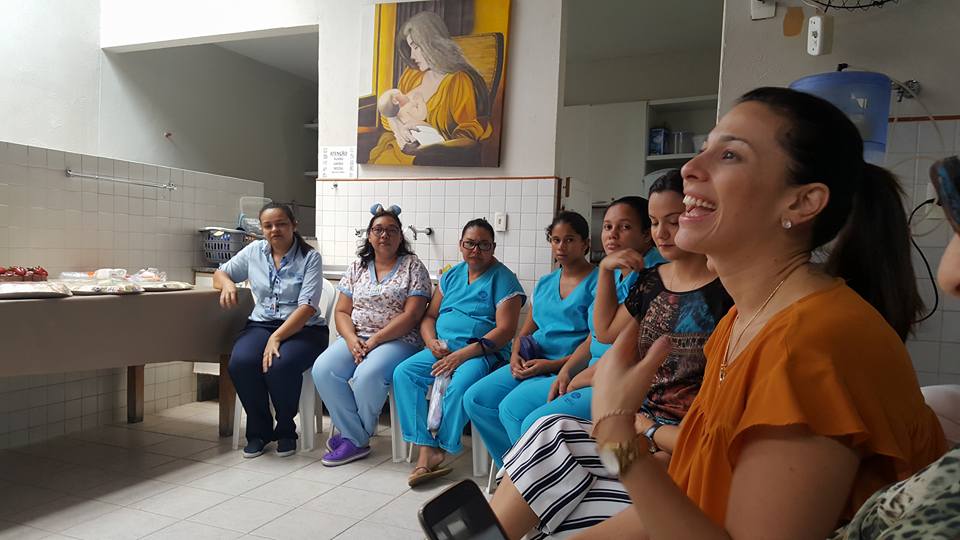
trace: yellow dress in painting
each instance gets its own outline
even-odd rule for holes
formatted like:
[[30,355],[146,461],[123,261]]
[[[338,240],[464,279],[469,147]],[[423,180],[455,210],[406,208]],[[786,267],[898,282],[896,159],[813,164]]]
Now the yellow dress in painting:
[[[434,94],[426,102],[428,112],[426,122],[435,128],[446,141],[440,145],[455,147],[471,146],[490,137],[493,131],[491,124],[478,119],[475,90],[473,80],[466,72],[460,71],[445,75]],[[396,140],[387,118],[381,116],[381,122],[386,132],[382,134],[377,144],[370,152],[369,163],[383,165],[412,165],[415,156],[403,152]],[[408,68],[401,76],[398,89],[405,94],[420,86],[425,72]]]

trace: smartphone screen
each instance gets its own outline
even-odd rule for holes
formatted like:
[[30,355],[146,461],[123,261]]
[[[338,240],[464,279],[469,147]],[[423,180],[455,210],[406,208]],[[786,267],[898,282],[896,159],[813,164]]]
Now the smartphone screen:
[[422,527],[432,540],[507,540],[489,504],[476,484],[469,480],[464,480],[452,486],[424,505],[421,509],[419,515]]

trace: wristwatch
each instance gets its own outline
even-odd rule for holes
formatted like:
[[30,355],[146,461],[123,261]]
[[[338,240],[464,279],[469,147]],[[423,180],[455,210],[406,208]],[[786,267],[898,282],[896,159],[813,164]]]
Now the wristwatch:
[[652,442],[647,438],[648,443],[644,446],[640,438],[646,439],[645,435],[638,435],[626,441],[606,443],[598,446],[598,456],[601,463],[608,472],[613,475],[617,475],[621,477],[626,474],[632,465],[645,455],[653,452],[655,445],[651,446]]
[[655,440],[655,434],[658,429],[664,425],[654,420],[652,425],[643,432],[644,437],[648,439],[650,447],[650,453],[655,453],[661,451],[661,448],[657,444]]

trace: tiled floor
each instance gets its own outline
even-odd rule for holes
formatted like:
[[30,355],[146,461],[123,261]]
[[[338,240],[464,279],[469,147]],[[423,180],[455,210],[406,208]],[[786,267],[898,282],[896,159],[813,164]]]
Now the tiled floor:
[[[256,459],[245,459],[230,447],[230,440],[217,437],[217,403],[207,402],[184,405],[147,418],[140,424],[107,426],[23,448],[0,452],[0,539],[211,539],[258,538],[283,539],[421,539],[416,511],[424,501],[456,480],[473,477],[469,447],[453,462],[454,474],[416,490],[407,489],[406,480],[411,464],[391,462],[388,426],[371,442],[375,452],[368,459],[332,469],[319,463],[323,448],[281,459],[270,452]],[[326,432],[318,438],[318,447],[325,441]]]

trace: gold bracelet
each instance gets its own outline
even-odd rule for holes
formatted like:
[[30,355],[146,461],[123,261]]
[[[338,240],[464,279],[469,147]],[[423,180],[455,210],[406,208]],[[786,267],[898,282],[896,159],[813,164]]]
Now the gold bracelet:
[[593,427],[591,436],[593,436],[601,422],[613,417],[624,416],[634,416],[636,412],[623,409],[616,409],[602,415],[593,421]]

